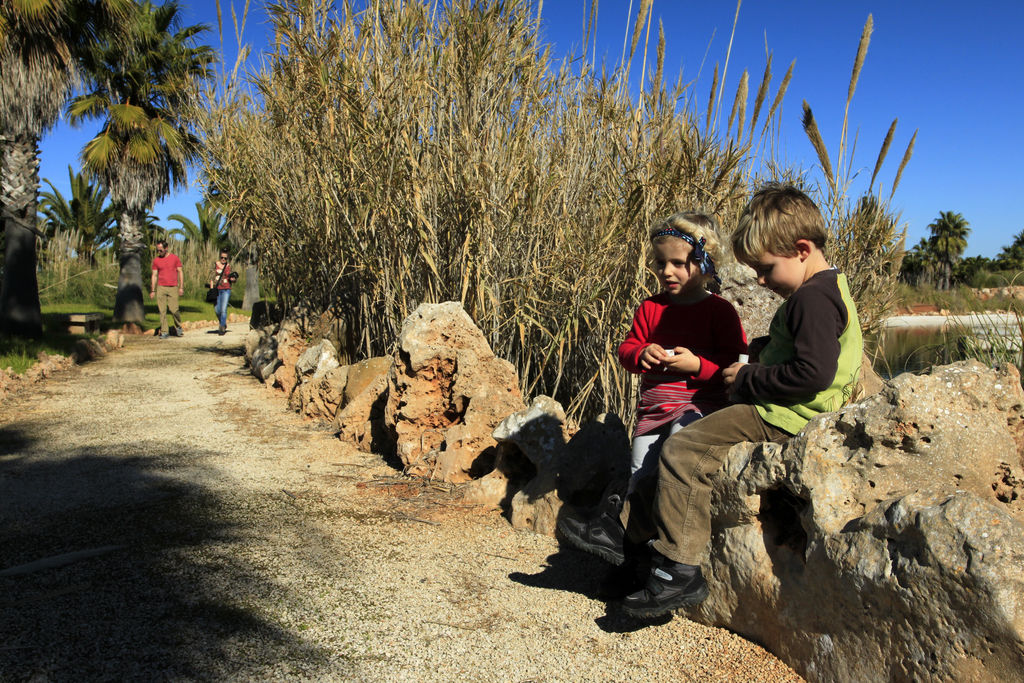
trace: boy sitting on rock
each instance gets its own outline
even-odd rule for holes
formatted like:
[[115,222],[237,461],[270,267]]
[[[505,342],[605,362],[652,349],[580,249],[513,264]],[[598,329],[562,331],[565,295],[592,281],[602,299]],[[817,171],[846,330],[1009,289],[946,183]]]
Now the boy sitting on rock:
[[752,341],[751,350],[761,349],[756,362],[734,364],[724,370],[724,379],[736,403],[700,419],[668,438],[662,449],[657,475],[631,493],[619,517],[605,512],[589,521],[565,515],[558,523],[559,530],[571,544],[617,565],[650,549],[651,570],[643,588],[622,598],[624,613],[639,618],[651,618],[701,603],[710,593],[699,564],[711,534],[711,475],[720,468],[731,446],[741,442],[784,441],[801,430],[816,414],[836,411],[848,402],[856,383],[862,356],[862,340],[858,317],[845,276],[827,263],[823,253],[827,235],[822,215],[808,196],[793,187],[772,185],[757,191],[743,212],[731,240],[736,258],[755,269],[759,284],[786,298],[775,314],[767,337]]

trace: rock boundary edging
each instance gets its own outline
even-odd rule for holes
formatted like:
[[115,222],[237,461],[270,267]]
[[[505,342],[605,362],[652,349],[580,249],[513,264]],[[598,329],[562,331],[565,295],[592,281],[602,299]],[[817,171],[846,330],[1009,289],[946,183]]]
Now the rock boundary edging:
[[55,373],[66,370],[77,364],[82,364],[104,357],[110,352],[124,347],[124,332],[112,329],[98,338],[78,339],[69,355],[51,354],[40,352],[37,356],[37,362],[27,369],[24,373],[18,374],[9,366],[0,373],[0,398],[4,398],[50,377]]
[[[1003,680],[1024,668],[1024,404],[1020,375],[1013,366],[993,368],[967,361],[878,382],[841,411],[819,415],[786,444],[738,444],[730,449],[724,468],[713,477],[712,512],[713,540],[702,563],[712,591],[709,599],[686,615],[696,622],[729,629],[762,644],[809,680],[946,680]],[[422,304],[405,323],[392,355],[374,360],[373,376],[356,397],[338,399],[334,425],[339,437],[363,450],[386,456],[408,473],[460,485],[466,502],[499,507],[514,527],[552,535],[564,506],[588,507],[619,484],[630,446],[626,427],[612,414],[578,427],[568,424],[561,404],[542,395],[523,407],[514,378],[486,370],[494,357],[482,335],[469,329],[459,304]],[[246,343],[252,374],[288,393],[291,407],[310,417],[332,402],[307,398],[316,386],[329,386],[333,396],[343,396],[353,366],[340,366],[330,341],[313,342],[286,325],[281,333],[254,329]],[[469,421],[470,407],[483,421]]]

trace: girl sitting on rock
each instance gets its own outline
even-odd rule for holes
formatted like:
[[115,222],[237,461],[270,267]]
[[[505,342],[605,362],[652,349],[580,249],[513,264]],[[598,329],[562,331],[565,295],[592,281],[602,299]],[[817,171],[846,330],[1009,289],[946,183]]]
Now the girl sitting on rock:
[[659,281],[661,292],[643,301],[635,313],[631,329],[618,349],[619,360],[627,371],[641,374],[640,397],[632,446],[630,492],[643,477],[655,475],[661,445],[668,436],[691,422],[727,404],[727,396],[721,370],[735,362],[746,350],[746,337],[736,310],[730,302],[708,290],[707,286],[717,278],[713,256],[718,248],[715,220],[701,213],[675,213],[650,230],[652,255],[651,267]]
[[[715,219],[701,213],[675,213],[650,229],[652,256],[650,266],[659,280],[661,292],[644,300],[636,310],[630,331],[618,349],[618,358],[626,370],[641,375],[640,395],[633,441],[627,497],[640,485],[654,486],[661,447],[670,434],[729,403],[721,370],[736,362],[747,349],[746,337],[739,317],[731,302],[707,290],[717,279],[714,257],[719,247]],[[642,561],[648,554],[638,547],[624,565],[609,576],[600,590],[607,597],[615,597],[635,590],[634,580],[645,574]],[[622,497],[612,494],[599,513],[618,517],[622,507]]]

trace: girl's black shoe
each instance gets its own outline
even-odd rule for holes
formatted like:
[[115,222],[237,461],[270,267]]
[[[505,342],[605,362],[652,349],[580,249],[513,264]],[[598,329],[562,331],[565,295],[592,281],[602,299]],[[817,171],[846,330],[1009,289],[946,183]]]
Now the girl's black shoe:
[[588,519],[574,515],[566,511],[558,521],[557,529],[570,544],[579,549],[599,557],[616,566],[622,565],[625,560],[624,544],[625,540],[625,531],[619,519],[616,506],[609,504],[602,507],[600,513],[595,517]]

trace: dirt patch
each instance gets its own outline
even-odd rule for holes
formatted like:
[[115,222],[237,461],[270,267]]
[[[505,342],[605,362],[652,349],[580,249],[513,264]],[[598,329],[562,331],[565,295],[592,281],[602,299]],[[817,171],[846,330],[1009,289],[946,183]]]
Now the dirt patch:
[[248,374],[238,354],[245,328],[236,324],[225,337],[196,332],[179,339],[129,338],[127,348],[74,371],[57,375],[0,405],[0,571],[99,547],[115,549],[24,574],[0,576],[0,632],[8,634],[0,651],[0,680],[364,680],[368,681],[645,680],[800,680],[785,664],[736,635],[676,618],[652,625],[630,622],[593,597],[606,567],[586,555],[560,550],[554,539],[515,530],[494,510],[460,504],[455,487],[404,477],[375,456],[358,452],[287,410],[283,396],[265,389]]

